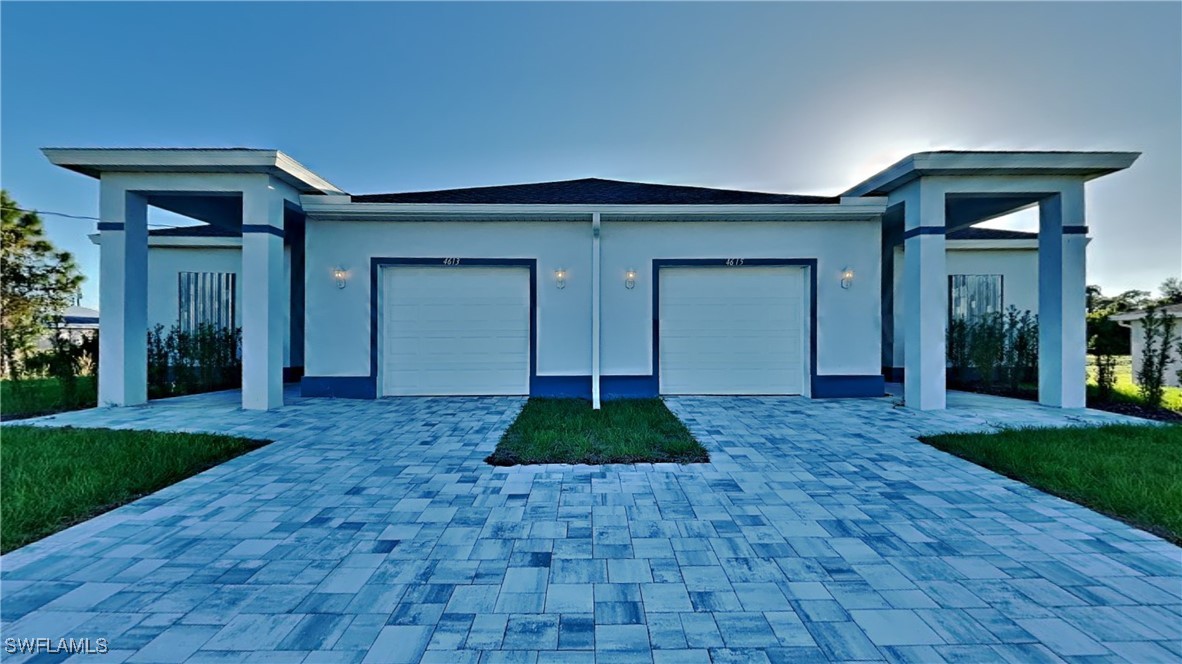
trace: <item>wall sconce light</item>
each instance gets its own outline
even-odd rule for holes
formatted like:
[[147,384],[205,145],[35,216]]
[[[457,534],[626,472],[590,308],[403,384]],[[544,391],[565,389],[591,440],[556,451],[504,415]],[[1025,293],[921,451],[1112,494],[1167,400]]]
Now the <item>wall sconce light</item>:
[[635,287],[637,275],[636,271],[634,269],[630,269],[626,271],[625,280],[625,287],[628,289],[632,289]]
[[567,273],[564,268],[560,268],[554,271],[555,281],[556,287],[559,289],[564,289],[566,284]]
[[840,284],[843,289],[849,289],[854,278],[854,272],[851,268],[847,267],[842,269]]
[[332,271],[333,276],[339,289],[343,289],[345,287],[348,274],[346,270],[343,267],[337,266]]

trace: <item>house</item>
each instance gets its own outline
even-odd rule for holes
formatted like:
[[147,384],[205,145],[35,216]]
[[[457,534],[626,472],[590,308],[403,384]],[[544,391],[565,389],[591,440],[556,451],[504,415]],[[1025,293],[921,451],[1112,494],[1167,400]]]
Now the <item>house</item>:
[[[1159,311],[1173,319],[1175,343],[1169,348],[1169,361],[1164,372],[1164,384],[1168,386],[1182,387],[1182,377],[1178,373],[1182,368],[1182,345],[1176,341],[1182,334],[1182,303],[1160,307]],[[1141,370],[1145,341],[1144,319],[1147,313],[1144,309],[1115,315],[1110,318],[1131,330],[1132,375],[1134,383],[1138,382],[1136,377]]]
[[[149,230],[148,275],[148,327],[177,325],[188,330],[203,322],[234,325],[241,320],[241,234],[232,229],[207,224]],[[988,312],[1001,312],[1010,306],[1037,314],[1037,233],[970,227],[947,233],[947,255],[949,316],[971,317]],[[903,246],[894,247],[894,275],[892,293],[895,304],[891,325],[883,330],[892,335],[883,347],[891,352],[883,359],[883,376],[895,382],[903,375],[903,336],[904,322],[902,302]],[[303,371],[299,347],[292,358],[290,318],[291,300],[284,310],[284,382],[298,381]],[[286,246],[284,263],[286,278],[290,278],[290,246]],[[95,234],[90,237],[97,245],[101,236]]]
[[[807,196],[591,179],[407,193],[349,195],[279,151],[247,149],[120,149],[46,148],[51,163],[100,179],[101,318],[100,402],[117,406],[146,401],[144,331],[153,317],[166,322],[181,299],[187,273],[232,275],[215,287],[234,294],[231,310],[243,333],[243,406],[262,409],[282,407],[282,380],[300,373],[304,395],[370,398],[392,395],[512,394],[589,396],[597,405],[602,398],[667,394],[798,394],[808,397],[881,396],[886,375],[903,380],[906,405],[922,409],[944,408],[949,275],[1001,275],[1002,303],[1036,302],[1040,320],[1040,400],[1049,406],[1084,406],[1085,182],[1130,167],[1138,152],[926,152],[910,156],[837,196]],[[978,223],[1036,204],[1041,212],[1038,236],[982,236]],[[148,204],[208,223],[209,231],[147,233]],[[960,288],[989,288],[989,279]]]
[[99,328],[99,312],[91,308],[74,305],[61,310],[35,344],[36,350],[45,350],[52,347],[54,337],[67,338],[74,342],[80,342],[85,336],[96,333]]

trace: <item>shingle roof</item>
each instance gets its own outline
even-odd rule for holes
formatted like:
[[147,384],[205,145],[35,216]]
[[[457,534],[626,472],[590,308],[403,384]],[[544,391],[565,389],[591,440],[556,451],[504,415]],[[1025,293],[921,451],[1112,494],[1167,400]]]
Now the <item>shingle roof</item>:
[[550,182],[399,193],[356,195],[352,197],[353,202],[372,203],[497,204],[596,204],[651,205],[764,204],[839,204],[839,197],[782,194],[620,181],[597,178],[580,179]]
[[1038,237],[1038,233],[1030,232],[996,229],[971,226],[948,233],[946,237],[951,240],[1032,240]]

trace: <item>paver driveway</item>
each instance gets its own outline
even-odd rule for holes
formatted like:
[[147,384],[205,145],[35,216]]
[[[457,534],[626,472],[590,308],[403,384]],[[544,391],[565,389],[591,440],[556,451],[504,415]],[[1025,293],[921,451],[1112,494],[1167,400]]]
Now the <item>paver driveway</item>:
[[292,400],[280,413],[243,413],[232,393],[170,400],[147,408],[89,411],[58,416],[46,423],[201,430],[275,439],[277,443],[1,558],[4,638],[106,637],[113,658],[147,662],[250,661],[304,662],[467,661],[780,662],[839,660],[1177,661],[1182,655],[1182,549],[1082,508],[1025,487],[918,443],[913,434],[1012,423],[1118,419],[1094,412],[1065,413],[1006,400],[955,394],[946,413],[926,414],[894,408],[890,399],[817,401],[794,398],[676,398],[668,401],[713,454],[706,465],[490,468],[481,462],[521,406],[521,399]]

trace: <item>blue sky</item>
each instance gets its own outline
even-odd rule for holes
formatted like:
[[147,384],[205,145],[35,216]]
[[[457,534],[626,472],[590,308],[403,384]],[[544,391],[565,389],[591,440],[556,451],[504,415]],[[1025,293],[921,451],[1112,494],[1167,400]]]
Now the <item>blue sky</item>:
[[[562,179],[588,176],[801,193],[835,194],[910,152],[932,149],[1025,149],[1138,150],[1146,153],[1133,168],[1089,186],[1089,281],[1110,290],[1151,289],[1182,270],[1182,7],[1180,3],[652,4],[246,4],[212,3],[51,4],[6,2],[1,5],[0,181],[23,206],[90,216],[97,213],[97,182],[51,166],[37,150],[43,146],[245,146],[280,148],[349,192],[363,193]],[[45,217],[53,241],[75,253],[88,277],[83,303],[96,304],[98,250],[85,239],[94,222]],[[1008,227],[1033,228],[1037,215],[1026,211],[1000,223]],[[152,221],[176,221],[156,213]]]

